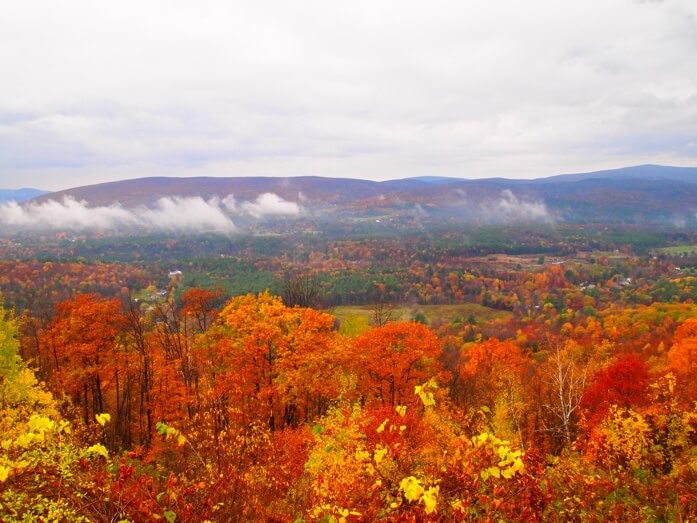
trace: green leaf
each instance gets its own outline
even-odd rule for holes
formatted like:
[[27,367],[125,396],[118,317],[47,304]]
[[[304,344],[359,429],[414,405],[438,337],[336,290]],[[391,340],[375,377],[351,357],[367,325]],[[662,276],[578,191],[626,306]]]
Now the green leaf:
[[170,523],[174,523],[176,519],[176,515],[173,511],[169,511],[169,510],[164,512],[164,516],[167,522]]
[[166,424],[162,422],[157,422],[156,427],[156,429],[159,435],[161,435],[161,436],[166,434],[168,428]]

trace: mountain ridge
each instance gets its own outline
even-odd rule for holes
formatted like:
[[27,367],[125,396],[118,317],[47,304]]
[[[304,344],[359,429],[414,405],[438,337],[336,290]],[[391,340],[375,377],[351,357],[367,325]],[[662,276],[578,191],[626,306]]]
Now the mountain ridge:
[[38,204],[51,200],[62,201],[66,196],[91,206],[121,205],[127,208],[155,206],[161,198],[184,198],[199,197],[209,201],[221,201],[231,194],[236,202],[253,202],[269,192],[282,200],[295,203],[311,213],[339,217],[383,215],[456,219],[465,221],[530,220],[607,223],[682,223],[697,227],[697,167],[678,167],[651,165],[630,167],[528,180],[498,178],[474,179],[428,176],[381,181],[313,176],[289,177],[236,177],[232,178],[194,177],[177,178],[159,177],[132,179],[78,187],[40,196],[31,201]]

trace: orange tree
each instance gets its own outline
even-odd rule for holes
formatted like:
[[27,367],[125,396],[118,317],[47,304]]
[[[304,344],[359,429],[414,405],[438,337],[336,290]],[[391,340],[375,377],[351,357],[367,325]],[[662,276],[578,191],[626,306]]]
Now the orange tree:
[[368,402],[375,402],[383,406],[407,405],[414,402],[414,386],[434,377],[440,383],[447,383],[447,373],[443,370],[439,360],[442,353],[442,343],[426,326],[413,322],[395,322],[367,331],[354,340],[354,355],[349,364],[359,380],[359,391]]

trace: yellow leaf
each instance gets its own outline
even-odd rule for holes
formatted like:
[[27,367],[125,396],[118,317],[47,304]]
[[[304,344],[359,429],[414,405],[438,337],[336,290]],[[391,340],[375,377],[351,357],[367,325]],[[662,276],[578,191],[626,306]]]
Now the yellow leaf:
[[36,415],[32,415],[29,422],[29,429],[35,432],[40,430],[40,432],[53,430],[55,423],[47,417]]
[[99,444],[96,444],[91,446],[86,450],[87,455],[88,454],[97,454],[104,457],[104,458],[108,458],[108,450],[103,445]]
[[385,419],[381,424],[376,430],[377,433],[381,433],[384,431],[386,424],[389,421],[386,417]]
[[100,414],[96,414],[95,417],[98,423],[102,426],[104,426],[106,422],[110,422],[111,418],[110,414],[106,413],[102,413]]
[[367,461],[370,459],[370,454],[368,451],[357,449],[355,452],[355,457],[356,461],[362,462]]
[[386,448],[382,448],[375,451],[374,455],[374,459],[377,464],[381,463],[386,455],[387,454],[387,450]]
[[407,407],[408,406],[403,406],[399,405],[401,406],[396,406],[395,409],[398,414],[400,417],[404,417],[406,415]]
[[16,444],[21,447],[23,448],[27,448],[31,443],[34,439],[35,435],[32,433],[28,433],[20,436],[16,439]]
[[488,433],[485,432],[473,437],[473,443],[478,447],[482,445],[486,442],[489,437]]
[[403,492],[406,499],[411,502],[416,500],[420,498],[424,491],[423,487],[420,484],[418,479],[412,476],[409,476],[400,481],[400,488]]
[[0,466],[0,482],[4,482],[8,479],[10,470],[12,470],[8,467],[2,466]]
[[437,496],[439,492],[439,486],[434,486],[436,487],[431,487],[424,492],[421,499],[424,504],[426,514],[430,514],[436,511],[437,501]]

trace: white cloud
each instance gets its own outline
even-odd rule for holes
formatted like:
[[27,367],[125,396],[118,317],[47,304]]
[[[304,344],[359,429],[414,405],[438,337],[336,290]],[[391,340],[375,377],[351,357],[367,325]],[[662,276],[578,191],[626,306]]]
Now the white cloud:
[[223,207],[224,206],[228,212],[233,213],[237,211],[237,203],[235,199],[234,195],[231,194],[227,196],[222,200]]
[[238,230],[233,220],[234,216],[246,215],[259,219],[269,216],[297,216],[303,210],[297,203],[285,200],[274,193],[263,193],[256,200],[237,203],[233,195],[229,195],[221,200],[217,198],[206,200],[200,197],[162,197],[151,207],[142,206],[127,208],[118,203],[107,206],[89,207],[86,202],[67,197],[61,201],[49,200],[38,203],[32,201],[21,206],[15,202],[0,202],[0,229],[19,230],[109,230],[124,231],[141,230],[179,232],[216,232],[230,234]]
[[153,208],[140,207],[131,209],[125,208],[118,204],[107,206],[90,207],[83,201],[77,201],[71,198],[66,198],[61,202],[50,200],[40,203],[30,203],[20,206],[14,202],[0,203],[0,228],[7,228],[13,231],[24,230],[72,230],[76,231],[113,230],[121,231],[144,230],[190,232],[200,232],[207,231],[225,233],[234,233],[237,229],[235,225],[214,200],[206,201],[199,197],[189,198],[180,198],[173,197],[159,199]]
[[466,222],[481,223],[502,223],[506,224],[537,223],[553,224],[556,220],[543,201],[518,196],[512,191],[507,189],[500,192],[498,198],[478,198],[467,195],[465,191],[457,190],[458,198],[454,200],[454,204],[449,211],[455,213],[458,217]]
[[139,224],[139,220],[135,214],[118,205],[90,208],[83,202],[67,198],[60,202],[50,200],[43,203],[31,203],[21,206],[14,202],[0,203],[0,226],[6,226],[19,229],[111,229],[117,227],[129,227]]
[[273,193],[264,193],[259,195],[255,201],[251,202],[246,202],[241,205],[241,209],[246,212],[255,217],[291,215],[296,215],[300,214],[301,210],[300,206],[296,202],[287,201]]
[[541,222],[550,223],[554,221],[544,202],[536,201],[531,201],[518,198],[511,190],[507,189],[501,192],[501,198],[492,206],[491,211],[493,214],[499,216],[503,221],[510,222]]
[[207,230],[231,233],[235,232],[236,228],[233,222],[222,210],[217,199],[206,201],[199,197],[182,198],[170,197],[159,199],[154,208],[146,208],[140,207],[130,211],[139,219],[153,228],[174,230],[193,231]]

